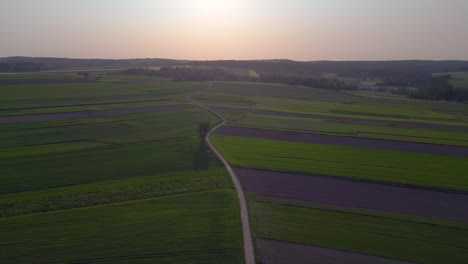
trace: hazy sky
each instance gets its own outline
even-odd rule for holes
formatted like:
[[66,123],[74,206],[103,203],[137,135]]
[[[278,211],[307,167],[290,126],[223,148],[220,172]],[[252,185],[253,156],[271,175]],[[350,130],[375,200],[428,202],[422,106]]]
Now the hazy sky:
[[0,56],[44,56],[90,58],[141,58],[152,57],[186,59],[257,59],[286,58],[298,60],[376,60],[399,59],[468,59],[468,0],[0,0]]

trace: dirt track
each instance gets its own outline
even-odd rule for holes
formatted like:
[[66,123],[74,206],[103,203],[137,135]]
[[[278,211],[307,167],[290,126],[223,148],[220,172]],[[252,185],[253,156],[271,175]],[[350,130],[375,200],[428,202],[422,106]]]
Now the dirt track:
[[84,118],[103,117],[108,116],[129,114],[150,112],[157,111],[171,110],[186,109],[194,107],[188,104],[178,104],[176,105],[165,105],[144,107],[126,108],[120,108],[101,110],[91,110],[71,112],[60,112],[56,113],[36,114],[25,115],[9,116],[0,116],[0,123],[30,122],[33,121],[59,120],[64,119],[79,119]]
[[189,101],[210,112],[219,118],[222,122],[210,130],[205,139],[209,147],[222,162],[226,168],[230,175],[235,187],[239,201],[241,222],[242,226],[243,241],[245,260],[245,264],[255,264],[255,257],[249,218],[247,204],[245,198],[244,192],[239,180],[235,172],[232,168],[228,162],[221,154],[212,143],[210,138],[211,134],[221,127],[225,125],[227,121],[223,116],[209,108],[204,106],[199,103],[194,101],[191,97],[195,94],[204,92],[212,87],[212,83],[210,83],[208,87],[200,91],[193,93],[187,98]]
[[346,146],[372,148],[373,149],[381,149],[416,152],[458,156],[468,156],[468,147],[435,144],[388,140],[363,138],[359,137],[326,135],[321,134],[294,132],[275,130],[270,130],[239,127],[223,127],[216,131],[216,134],[257,138],[289,141],[311,143],[325,144]]
[[326,177],[303,175],[271,171],[242,168],[235,168],[235,171],[246,190],[246,192],[268,196],[279,197],[329,204],[341,205],[362,208],[402,213],[468,222],[468,194],[429,190],[365,182]]

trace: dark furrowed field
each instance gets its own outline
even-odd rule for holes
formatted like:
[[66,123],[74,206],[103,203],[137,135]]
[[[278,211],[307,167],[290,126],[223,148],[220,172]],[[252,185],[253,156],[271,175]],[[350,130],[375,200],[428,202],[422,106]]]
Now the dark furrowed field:
[[346,146],[381,149],[416,152],[438,154],[458,156],[468,156],[468,147],[441,145],[409,142],[384,140],[345,136],[340,136],[306,133],[293,132],[274,130],[257,129],[253,128],[237,127],[222,127],[216,131],[216,133],[222,135],[246,137],[278,140],[300,142]]
[[367,138],[395,140],[400,141],[463,146],[468,146],[468,135],[464,129],[444,129],[416,128],[388,125],[387,124],[351,122],[345,122],[317,119],[290,117],[286,117],[266,115],[248,114],[250,115],[229,125],[234,126],[247,127],[264,129],[288,131],[314,133],[348,136]]
[[375,256],[347,251],[328,248],[288,242],[276,240],[264,239],[256,239],[259,257],[264,263],[279,264],[293,263],[298,264],[316,263],[327,264],[340,264],[344,263],[353,264],[373,264],[377,263],[382,264],[407,264],[414,263],[394,259]]
[[0,85],[2,91],[0,116],[7,122],[0,123],[0,230],[2,237],[0,263],[62,263],[66,262],[161,263],[243,263],[243,256],[237,199],[227,172],[201,144],[197,128],[200,123],[216,124],[218,120],[210,113],[189,103],[186,98],[191,92],[205,88],[205,83],[172,82],[164,79],[103,75],[102,80],[91,83]]
[[303,175],[271,171],[236,168],[236,172],[247,192],[261,195],[279,197],[329,204],[334,204],[353,207],[409,214],[468,222],[468,194],[454,193],[432,190],[428,190],[372,183],[352,181],[341,179],[310,175]]
[[[236,170],[247,192],[259,259],[263,263],[361,263],[464,263],[468,255],[466,237],[466,192],[468,185],[466,174],[467,121],[465,113],[468,109],[465,104],[439,101],[421,101],[373,92],[342,92],[283,85],[225,83],[217,82],[210,91],[197,95],[201,103],[228,117],[238,115],[238,119],[229,118],[229,126],[220,128],[213,137],[214,143],[233,165],[243,167]],[[238,102],[223,103],[230,98]],[[240,102],[253,102],[248,106]]]

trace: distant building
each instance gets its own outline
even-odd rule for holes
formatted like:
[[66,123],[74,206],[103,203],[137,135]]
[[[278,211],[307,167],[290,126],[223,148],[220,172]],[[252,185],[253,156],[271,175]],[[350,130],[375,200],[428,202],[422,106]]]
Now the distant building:
[[366,91],[370,91],[374,90],[374,87],[368,84],[366,84],[360,83],[362,84],[358,84],[356,88],[357,90]]

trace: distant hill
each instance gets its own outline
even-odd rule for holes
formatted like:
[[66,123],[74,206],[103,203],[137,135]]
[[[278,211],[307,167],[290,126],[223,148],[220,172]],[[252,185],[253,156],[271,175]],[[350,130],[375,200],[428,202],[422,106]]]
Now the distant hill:
[[421,61],[417,60],[399,61],[308,61],[304,62],[280,59],[268,60],[228,60],[206,61],[175,60],[169,59],[152,58],[142,59],[122,59],[118,60],[108,59],[81,59],[34,57],[6,57],[0,59],[0,71],[24,71],[47,70],[64,68],[87,67],[101,67],[132,68],[156,66],[182,66],[205,67],[216,67],[242,69],[252,69],[259,73],[280,74],[305,75],[315,75],[325,73],[330,73],[345,77],[357,77],[364,78],[370,76],[399,76],[411,74],[455,72],[468,71],[468,61]]
[[78,59],[58,58],[36,57],[7,57],[3,58],[0,58],[0,64],[16,64],[20,63],[25,64],[25,63],[34,64],[42,64],[42,70],[47,70],[64,68],[87,67],[135,67],[158,66],[169,66],[180,65],[186,63],[186,61],[182,61],[166,59],[126,59],[122,60],[104,59]]

